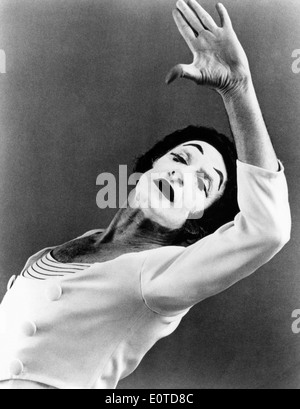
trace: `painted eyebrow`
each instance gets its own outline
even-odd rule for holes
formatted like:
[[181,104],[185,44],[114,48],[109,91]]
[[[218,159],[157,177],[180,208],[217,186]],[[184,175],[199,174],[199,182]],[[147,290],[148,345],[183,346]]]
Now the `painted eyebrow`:
[[224,180],[224,176],[222,172],[217,169],[214,168],[214,169],[218,174],[220,177],[220,183],[218,188],[218,192],[219,191],[222,185]]
[[183,146],[190,146],[195,148],[199,150],[202,155],[204,155],[204,152],[202,146],[197,144],[188,144]]
[[[214,169],[219,176],[220,178],[220,183],[218,188],[218,192],[219,191],[224,181],[224,177],[223,173],[219,170],[215,168]],[[183,146],[190,146],[195,148],[198,149],[201,154],[204,155],[204,152],[202,146],[197,144],[187,144]]]

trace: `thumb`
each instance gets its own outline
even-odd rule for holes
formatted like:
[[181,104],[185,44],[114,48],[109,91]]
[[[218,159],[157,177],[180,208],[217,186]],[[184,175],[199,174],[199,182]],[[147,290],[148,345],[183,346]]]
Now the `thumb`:
[[168,85],[175,81],[176,79],[181,78],[185,78],[196,81],[197,70],[195,68],[192,63],[191,65],[179,64],[171,69],[166,78],[166,84]]

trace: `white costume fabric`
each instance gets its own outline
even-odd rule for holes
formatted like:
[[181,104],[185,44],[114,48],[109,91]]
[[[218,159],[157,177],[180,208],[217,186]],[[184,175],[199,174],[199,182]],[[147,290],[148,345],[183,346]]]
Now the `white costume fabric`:
[[[169,247],[123,255],[112,261],[93,264],[87,269],[74,274],[43,281],[26,279],[20,275],[5,295],[0,311],[0,381],[13,380],[22,380],[35,382],[59,389],[104,389],[115,388],[120,380],[134,371],[146,353],[160,339],[173,333],[191,307],[208,297],[216,294],[251,274],[268,261],[286,244],[290,237],[291,223],[287,186],[283,166],[278,173],[238,162],[238,198],[241,211],[233,221],[223,226],[216,232],[188,248],[180,247]],[[23,270],[49,252],[48,248],[31,257]]]

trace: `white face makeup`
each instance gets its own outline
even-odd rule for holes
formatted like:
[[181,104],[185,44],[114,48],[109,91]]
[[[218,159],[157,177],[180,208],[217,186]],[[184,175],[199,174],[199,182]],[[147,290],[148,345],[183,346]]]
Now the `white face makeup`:
[[222,155],[211,145],[205,142],[195,141],[190,141],[175,148],[167,154],[155,162],[152,169],[143,175],[138,184],[135,193],[135,207],[140,207],[143,211],[146,217],[163,226],[172,229],[176,229],[181,228],[188,219],[198,219],[202,217],[204,212],[208,208],[221,197],[224,192],[228,176],[225,164]]

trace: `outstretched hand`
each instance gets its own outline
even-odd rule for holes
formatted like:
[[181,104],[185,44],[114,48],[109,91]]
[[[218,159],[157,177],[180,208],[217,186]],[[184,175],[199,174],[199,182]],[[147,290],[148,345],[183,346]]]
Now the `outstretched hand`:
[[179,30],[189,47],[194,57],[193,63],[189,65],[185,64],[180,64],[176,66],[171,70],[166,79],[168,85],[178,78],[186,78],[194,81],[199,85],[206,86],[215,90],[221,94],[225,94],[238,89],[244,85],[251,76],[247,57],[243,48],[234,31],[230,17],[224,5],[219,3],[216,7],[221,19],[221,27],[218,26],[213,19],[199,4],[196,0],[188,0],[187,3],[183,0],[177,1],[177,9],[173,11],[173,16]]

